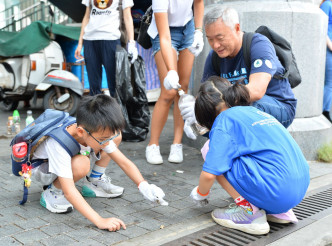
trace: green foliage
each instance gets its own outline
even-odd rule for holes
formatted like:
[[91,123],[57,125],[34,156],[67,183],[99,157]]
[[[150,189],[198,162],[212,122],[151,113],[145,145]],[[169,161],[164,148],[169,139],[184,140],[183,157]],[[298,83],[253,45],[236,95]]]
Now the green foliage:
[[318,149],[317,155],[318,161],[327,162],[328,162],[332,163],[332,142],[328,144],[324,144],[320,149]]

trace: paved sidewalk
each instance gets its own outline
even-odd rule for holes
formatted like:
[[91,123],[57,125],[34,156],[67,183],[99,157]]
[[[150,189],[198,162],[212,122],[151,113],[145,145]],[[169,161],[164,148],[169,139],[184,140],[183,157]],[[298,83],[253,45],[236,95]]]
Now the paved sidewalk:
[[[40,195],[42,188],[38,183],[33,183],[29,190],[28,202],[23,206],[19,205],[18,201],[22,199],[22,183],[21,178],[11,175],[10,150],[9,146],[10,140],[6,134],[6,122],[9,114],[1,111],[0,124],[5,127],[0,127],[0,245],[92,245],[159,245],[188,234],[205,228],[214,224],[209,214],[214,208],[228,205],[230,197],[216,183],[211,190],[212,198],[208,206],[201,208],[197,208],[190,199],[189,195],[193,187],[197,185],[203,161],[199,150],[184,145],[184,162],[180,164],[172,164],[167,161],[173,134],[172,119],[171,115],[162,134],[160,145],[164,161],[164,165],[148,165],[145,160],[145,150],[148,140],[137,143],[122,142],[119,149],[136,164],[145,178],[163,189],[166,194],[165,200],[169,201],[169,206],[153,206],[140,194],[136,186],[114,162],[110,163],[106,173],[111,177],[114,184],[125,187],[125,193],[119,198],[110,199],[102,198],[89,198],[85,200],[103,217],[117,217],[123,220],[127,226],[127,230],[121,230],[117,232],[111,232],[99,230],[75,210],[71,213],[63,215],[50,213],[39,204]],[[321,184],[320,179],[327,175],[332,175],[332,164],[310,162],[311,178],[320,181],[312,183],[318,188]],[[33,114],[35,118],[43,111],[35,108]],[[19,108],[23,120],[26,110]],[[324,180],[324,184],[332,182],[330,178]],[[76,185],[80,191],[82,185],[81,181]]]

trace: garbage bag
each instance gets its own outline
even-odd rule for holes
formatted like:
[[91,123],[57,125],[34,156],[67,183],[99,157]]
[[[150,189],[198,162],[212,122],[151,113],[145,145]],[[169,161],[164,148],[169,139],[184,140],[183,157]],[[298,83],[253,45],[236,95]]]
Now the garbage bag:
[[144,61],[140,55],[132,65],[129,61],[127,50],[117,45],[116,56],[116,80],[115,97],[119,104],[120,104],[126,125],[122,132],[122,140],[130,142],[137,142],[145,140],[149,131],[150,117],[150,113],[146,94],[145,67]]

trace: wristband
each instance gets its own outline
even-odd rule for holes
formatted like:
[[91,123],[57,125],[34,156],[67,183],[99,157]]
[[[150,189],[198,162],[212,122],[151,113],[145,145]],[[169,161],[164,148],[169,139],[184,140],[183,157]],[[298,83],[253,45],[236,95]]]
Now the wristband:
[[197,192],[200,196],[204,196],[203,197],[208,195],[210,191],[209,190],[206,194],[202,194],[199,192],[199,188],[197,186]]
[[195,30],[202,30],[200,31],[204,30],[200,27],[196,27]]

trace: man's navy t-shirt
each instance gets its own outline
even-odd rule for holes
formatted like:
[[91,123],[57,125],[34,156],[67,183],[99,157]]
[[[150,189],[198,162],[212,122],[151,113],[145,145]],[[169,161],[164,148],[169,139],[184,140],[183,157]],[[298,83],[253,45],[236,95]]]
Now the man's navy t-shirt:
[[[284,69],[276,55],[276,53],[272,43],[265,36],[256,33],[253,37],[251,47],[251,70],[249,75],[243,56],[243,49],[241,48],[238,54],[233,58],[225,58],[221,59],[220,68],[221,74],[217,74],[213,67],[212,60],[213,49],[209,54],[206,60],[202,81],[203,82],[213,75],[220,76],[227,79],[233,83],[241,79],[244,79],[244,83],[247,85],[250,73],[251,74],[262,72],[269,73],[273,77],[274,74],[284,74]],[[279,80],[274,78],[272,78],[266,90],[266,95],[270,96],[285,104],[286,107],[293,115],[295,112],[297,101],[295,98],[289,83],[288,79]]]

